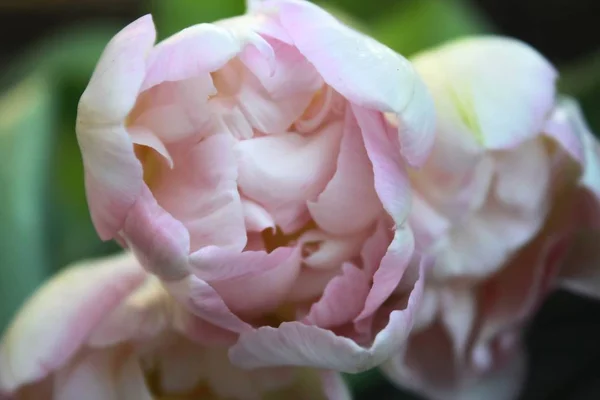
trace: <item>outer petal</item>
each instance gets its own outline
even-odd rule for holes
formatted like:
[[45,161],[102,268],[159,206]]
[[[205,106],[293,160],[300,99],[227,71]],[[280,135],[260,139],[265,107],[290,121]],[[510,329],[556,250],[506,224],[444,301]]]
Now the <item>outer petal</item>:
[[192,275],[190,275],[179,281],[166,282],[165,286],[171,295],[189,310],[193,314],[200,318],[209,322],[214,325],[233,332],[241,332],[252,329],[251,326],[232,313],[218,293],[206,282]]
[[182,223],[174,218],[161,207],[157,203],[148,187],[144,184],[142,194],[138,199],[128,215],[123,228],[123,235],[127,243],[144,267],[165,280],[175,280],[183,278],[187,273],[190,240],[188,231]]
[[148,274],[144,282],[132,293],[97,326],[87,341],[88,345],[92,347],[109,347],[130,340],[147,340],[155,337],[164,331],[171,322],[172,316],[170,312],[173,306],[167,292],[162,286],[158,278],[152,275]]
[[155,31],[151,17],[147,15],[134,22],[117,34],[107,46],[79,103],[76,132],[82,154],[86,177],[86,191],[93,222],[102,239],[111,239],[121,227],[129,210],[133,205],[142,188],[142,168],[133,151],[133,145],[124,127],[125,119],[134,106],[146,72],[146,57],[155,40]]
[[7,330],[0,346],[0,388],[10,392],[20,386],[40,379],[65,365],[76,353],[97,325],[129,295],[146,277],[146,273],[130,254],[111,257],[70,267],[41,288],[26,304]]
[[282,25],[300,51],[315,67],[327,83],[353,103],[366,108],[396,113],[402,122],[399,131],[402,155],[413,165],[420,165],[425,159],[433,142],[434,112],[432,102],[423,84],[408,61],[390,49],[369,37],[347,27],[319,7],[309,2],[294,0],[277,0],[265,3],[265,8],[275,4],[279,10],[278,15]]
[[378,333],[372,345],[366,349],[349,338],[337,336],[331,331],[297,322],[282,323],[278,328],[262,327],[256,330],[242,333],[238,342],[229,351],[230,358],[234,364],[244,368],[254,368],[279,365],[309,366],[353,373],[366,370],[382,363],[392,354],[403,346],[411,328],[415,309],[420,301],[423,289],[424,268],[421,268],[419,277],[410,295],[406,309],[391,312],[388,323],[382,331]]
[[199,24],[187,28],[157,45],[149,55],[148,70],[142,89],[146,90],[163,82],[171,82],[185,80],[206,73],[218,70],[242,50],[243,41],[227,28],[212,24]]
[[[480,37],[460,40],[414,57],[413,63],[431,91],[437,104],[451,102],[456,109],[447,111],[458,114],[465,125],[483,146],[489,149],[502,149],[511,148],[527,139],[536,137],[541,131],[554,103],[556,72],[550,63],[532,48],[521,42],[511,39],[495,37]],[[447,130],[447,116],[441,113],[438,120],[438,129],[442,131]]]
[[361,129],[366,150],[373,167],[375,190],[385,210],[391,217],[396,225],[401,225],[407,219],[410,208],[410,185],[402,159],[398,155],[398,145],[387,136],[385,122],[383,116],[379,113],[359,107],[353,106],[352,111]]

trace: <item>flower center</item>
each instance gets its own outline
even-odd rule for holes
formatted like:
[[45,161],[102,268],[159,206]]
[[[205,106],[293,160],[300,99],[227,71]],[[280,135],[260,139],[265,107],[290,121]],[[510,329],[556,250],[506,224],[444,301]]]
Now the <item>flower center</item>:
[[309,230],[316,229],[317,227],[316,223],[312,220],[298,230],[289,234],[285,233],[278,227],[274,229],[267,229],[261,232],[261,236],[264,244],[265,250],[269,253],[280,247],[289,246],[293,246],[300,237]]
[[154,400],[194,400],[198,399],[209,400],[225,400],[214,393],[207,383],[202,382],[189,392],[183,393],[164,393],[161,387],[160,380],[160,371],[152,370],[147,372],[145,377],[146,383],[152,394]]
[[164,159],[153,149],[146,146],[136,144],[134,147],[134,151],[139,161],[141,162],[143,170],[143,179],[147,186],[151,189],[155,186],[163,169]]

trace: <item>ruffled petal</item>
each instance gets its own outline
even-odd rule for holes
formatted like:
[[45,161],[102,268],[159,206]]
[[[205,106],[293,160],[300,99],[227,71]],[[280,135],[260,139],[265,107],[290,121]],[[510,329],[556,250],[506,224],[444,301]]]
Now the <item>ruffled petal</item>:
[[411,292],[405,309],[392,311],[389,316],[389,322],[376,336],[372,345],[367,348],[361,346],[351,339],[345,337],[337,336],[331,331],[297,322],[282,323],[278,328],[265,327],[242,333],[238,342],[229,351],[230,358],[234,364],[244,368],[255,368],[279,365],[307,366],[353,373],[367,370],[382,363],[403,346],[412,326],[414,315],[422,294],[425,271],[421,268],[418,279]]
[[73,357],[103,319],[115,309],[148,276],[130,253],[83,263],[70,267],[47,283],[27,302],[6,331],[0,347],[0,390],[13,391],[20,386],[39,380],[62,367]]
[[146,57],[154,43],[156,34],[151,16],[147,15],[132,23],[116,35],[107,46],[86,89],[79,102],[76,131],[82,154],[85,171],[86,192],[93,222],[101,238],[106,240],[112,238],[121,227],[128,212],[135,202],[142,189],[142,168],[134,153],[132,141],[124,127],[125,119],[134,106],[146,72]]
[[313,64],[326,83],[353,103],[359,106],[380,111],[396,113],[401,121],[398,134],[401,145],[401,153],[412,165],[420,165],[425,159],[433,142],[434,114],[433,103],[424,85],[408,61],[387,47],[371,38],[342,24],[335,18],[319,7],[309,2],[293,0],[276,0],[263,3],[265,8],[275,6],[282,26],[287,32],[300,52]]

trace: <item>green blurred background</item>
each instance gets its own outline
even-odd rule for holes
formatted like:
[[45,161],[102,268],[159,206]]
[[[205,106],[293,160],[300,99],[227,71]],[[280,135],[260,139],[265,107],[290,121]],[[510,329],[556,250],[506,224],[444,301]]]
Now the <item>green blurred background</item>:
[[[105,44],[124,24],[145,13],[152,11],[161,39],[191,24],[219,19],[243,12],[243,0],[42,0],[24,1],[0,0],[0,329],[6,326],[14,312],[29,294],[45,279],[63,266],[75,260],[109,253],[118,250],[114,243],[102,243],[97,237],[90,221],[85,200],[81,160],[75,137],[74,124],[78,99]],[[561,89],[581,99],[592,128],[600,131],[600,48],[598,28],[600,1],[533,0],[323,0],[318,2],[345,21],[363,30],[406,56],[461,36],[482,33],[500,33],[518,37],[537,47],[558,66],[562,73]],[[349,381],[358,398],[402,398],[400,394],[382,383],[378,375],[373,372],[352,377]]]

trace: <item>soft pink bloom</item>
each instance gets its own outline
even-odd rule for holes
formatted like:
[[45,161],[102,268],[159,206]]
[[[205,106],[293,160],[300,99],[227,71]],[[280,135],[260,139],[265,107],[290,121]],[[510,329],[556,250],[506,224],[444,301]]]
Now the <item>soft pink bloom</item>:
[[[560,283],[599,296],[598,256],[593,266],[590,232],[599,227],[597,200],[600,195],[600,166],[599,147],[583,120],[575,102],[568,99],[556,100],[555,83],[558,74],[546,59],[525,44],[506,38],[481,37],[458,41],[419,55],[412,61],[433,95],[438,117],[436,138],[431,156],[420,171],[410,175],[415,190],[414,203],[410,219],[417,240],[436,260],[426,279],[422,306],[407,347],[385,366],[384,370],[393,381],[436,399],[512,399],[516,397],[526,370],[521,345],[521,336],[524,325],[551,289]],[[570,251],[581,258],[565,260]]]
[[[376,41],[345,26],[313,3],[295,0],[251,1],[249,14],[215,23],[195,25],[154,46],[155,30],[150,16],[141,18],[116,35],[106,48],[79,105],[77,133],[85,165],[87,194],[93,221],[102,239],[114,238],[132,250],[146,269],[161,278],[167,291],[197,316],[240,337],[229,353],[233,364],[246,368],[286,365],[303,365],[349,372],[363,371],[380,363],[403,344],[413,322],[413,312],[421,297],[424,259],[414,254],[415,239],[407,221],[411,200],[406,168],[423,163],[433,142],[433,104],[425,88],[408,61]],[[388,302],[396,306],[385,313],[377,312],[401,281],[404,289]],[[394,115],[400,123],[397,129],[390,128],[382,113]]]
[[261,399],[267,394],[284,399],[349,399],[349,394],[338,375],[332,372],[303,369],[275,368],[245,371],[233,366],[227,358],[227,347],[236,337],[192,316],[173,302],[156,277],[147,273],[129,253],[69,267],[42,287],[27,303],[15,318],[0,344],[0,395],[12,399],[96,400],[195,399]]

